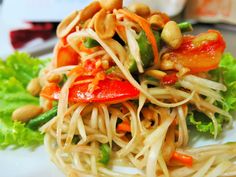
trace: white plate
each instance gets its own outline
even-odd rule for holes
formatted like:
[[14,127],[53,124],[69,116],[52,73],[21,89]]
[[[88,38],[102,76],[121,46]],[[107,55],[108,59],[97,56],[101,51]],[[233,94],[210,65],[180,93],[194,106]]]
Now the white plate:
[[23,148],[16,150],[12,150],[8,149],[3,151],[0,151],[0,171],[1,177],[36,177],[40,176],[45,177],[65,177],[50,160],[48,155],[43,146],[40,147],[36,149],[37,150],[32,151],[28,149],[23,149]]
[[[0,152],[0,171],[2,177],[33,177],[37,176],[50,177],[65,177],[60,171],[50,160],[49,153],[48,155],[43,146],[42,146],[33,151],[23,148],[16,150],[12,150],[8,149]],[[216,140],[213,140],[209,138],[200,136],[199,135],[192,137],[191,142],[194,146],[199,146],[211,144],[230,142],[236,141],[236,122],[234,122],[234,128],[228,130],[223,133],[221,137]],[[123,171],[126,171],[130,173],[138,171],[134,170],[126,169],[122,168]],[[119,171],[121,168],[114,168]]]

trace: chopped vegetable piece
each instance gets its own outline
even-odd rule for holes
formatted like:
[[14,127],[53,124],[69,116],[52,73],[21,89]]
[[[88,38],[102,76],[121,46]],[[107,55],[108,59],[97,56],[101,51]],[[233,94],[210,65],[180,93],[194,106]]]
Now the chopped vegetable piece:
[[101,163],[105,165],[107,165],[109,163],[111,150],[109,146],[106,144],[102,144],[100,147],[101,157],[99,161]]
[[191,167],[193,164],[193,160],[192,156],[191,156],[177,152],[178,151],[175,151],[172,156],[171,159],[172,160],[179,162],[184,165]]
[[128,122],[124,122],[123,120],[123,122],[117,125],[117,131],[127,132],[131,132],[131,127],[129,123]]
[[77,144],[80,140],[81,139],[79,135],[74,135],[73,139],[72,140],[72,144]]
[[41,96],[47,99],[52,100],[57,100],[59,99],[60,91],[61,90],[59,86],[57,84],[53,83],[52,83],[48,85],[43,88],[40,94],[40,96]]
[[[89,84],[91,83],[83,83],[74,85],[70,88],[69,95],[69,101],[74,103],[79,102],[98,102],[102,103],[107,102],[118,102],[126,100],[131,99],[137,98],[139,95],[139,91],[134,87],[127,81],[114,80],[109,78],[105,78],[104,80],[100,80],[98,84],[97,83],[97,88],[92,92],[89,91]],[[60,91],[60,87],[55,84],[51,84],[47,86],[41,91],[40,96],[52,100],[57,100],[59,99]],[[82,77],[78,80],[82,81],[82,79],[87,79]]]
[[46,123],[50,120],[57,115],[57,106],[54,107],[50,110],[44,113],[33,119],[28,122],[27,127],[31,129],[36,130],[40,127]]
[[123,9],[119,9],[119,13],[120,12],[129,18],[138,23],[139,23],[139,24],[145,32],[148,40],[150,43],[151,44],[154,56],[154,63],[157,64],[158,62],[158,50],[157,43],[155,37],[155,36],[152,31],[151,28],[151,27],[147,20],[129,11]]
[[57,54],[57,67],[67,66],[70,65],[74,65],[78,64],[79,58],[79,56],[74,49],[71,48],[70,45],[66,44],[68,45],[64,45],[61,43],[59,43]]
[[[139,33],[137,40],[139,46],[141,58],[143,65],[144,68],[146,68],[150,66],[153,62],[154,56],[153,57],[152,47],[150,43],[149,43],[145,33],[143,30]],[[137,65],[135,60],[132,55],[129,55],[129,56],[125,62],[126,69],[127,67],[131,73],[134,73],[138,71]],[[156,41],[158,48],[160,45],[160,36],[159,32],[155,31],[153,31]]]
[[168,60],[181,65],[184,67],[189,68],[191,73],[206,72],[213,69],[217,68],[225,48],[225,43],[223,39],[221,34],[217,31],[213,30],[209,30],[208,32],[204,33],[202,33],[194,37],[189,35],[183,37],[183,41],[180,47],[177,49],[165,54],[165,60]]
[[181,22],[183,23],[179,23],[178,25],[182,33],[187,32],[189,32],[193,30],[191,23],[187,22]]
[[133,56],[130,54],[129,57],[128,56],[124,63],[125,67],[131,72],[129,73],[134,73],[138,71],[137,65],[135,60]]
[[178,78],[176,74],[177,73],[174,73],[166,75],[162,78],[162,82],[161,80],[162,84],[167,85],[171,85],[175,84],[178,80]]
[[89,37],[85,38],[85,40],[83,41],[83,45],[87,48],[92,48],[98,46],[100,46],[100,44],[95,40]]
[[140,92],[127,81],[114,80],[106,78],[105,79],[100,81],[97,86],[97,89],[93,92],[89,92],[88,89],[89,83],[86,83],[72,86],[70,89],[69,94],[69,101],[72,102],[102,102],[100,103],[109,102],[117,102],[124,101],[124,100],[137,98]]
[[[151,64],[153,61],[154,56],[153,55],[153,50],[151,45],[147,39],[148,39],[144,31],[142,30],[139,34],[138,39],[137,37],[138,46],[139,44],[141,58],[144,66],[144,68],[146,68],[151,65]],[[159,32],[155,31],[153,31],[154,36],[155,38],[157,48],[159,45],[160,47],[160,36]]]

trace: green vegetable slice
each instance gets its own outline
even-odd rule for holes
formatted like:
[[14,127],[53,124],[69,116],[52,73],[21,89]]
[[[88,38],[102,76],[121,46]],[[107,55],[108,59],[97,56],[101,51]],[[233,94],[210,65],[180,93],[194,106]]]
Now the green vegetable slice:
[[35,118],[30,120],[27,125],[27,127],[33,130],[37,130],[40,127],[46,123],[50,120],[57,115],[57,106],[54,107],[50,110],[42,114]]
[[95,40],[89,37],[85,38],[85,40],[83,41],[83,45],[87,48],[92,48],[98,46],[100,46],[100,44]]
[[[145,68],[146,68],[152,64],[154,57],[151,44],[149,42],[144,31],[142,30],[139,35],[137,40],[140,50],[141,59],[143,63],[144,67]],[[158,31],[153,31],[156,41],[158,47],[160,47],[160,35]]]
[[105,165],[107,165],[109,163],[111,150],[108,144],[102,144],[100,147],[101,157],[99,161],[101,163]]
[[191,32],[193,29],[192,24],[188,22],[181,22],[183,23],[179,23],[178,25],[182,33],[187,32]]
[[[139,34],[137,40],[139,46],[141,59],[143,64],[143,67],[146,68],[150,66],[153,62],[154,57],[151,44],[149,42],[144,31],[142,30]],[[125,67],[128,68],[131,73],[134,73],[138,71],[136,62],[132,55],[129,55],[129,56],[125,62]],[[160,48],[160,35],[158,31],[153,31],[157,44],[158,48]]]

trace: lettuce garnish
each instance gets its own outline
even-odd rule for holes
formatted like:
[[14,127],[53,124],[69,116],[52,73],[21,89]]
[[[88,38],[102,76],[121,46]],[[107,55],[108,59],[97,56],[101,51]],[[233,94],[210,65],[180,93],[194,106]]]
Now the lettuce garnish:
[[32,131],[31,129],[25,127],[23,123],[17,122],[12,122],[11,115],[14,110],[19,107],[28,104],[39,104],[39,99],[30,95],[26,90],[26,86],[31,79],[37,76],[41,68],[45,67],[48,60],[40,60],[35,58],[31,58],[28,54],[16,52],[8,57],[5,61],[0,60],[0,148],[2,149],[10,146],[14,148],[21,147],[35,147],[43,143],[43,136],[40,132],[36,131]]
[[[36,147],[43,143],[43,136],[40,132],[29,129],[23,123],[17,122],[13,122],[11,119],[11,115],[14,110],[19,107],[28,104],[39,104],[39,99],[30,95],[26,90],[26,86],[32,78],[37,77],[39,72],[46,64],[49,60],[40,60],[36,58],[31,58],[28,54],[16,52],[8,57],[5,61],[0,60],[0,130],[0,148],[2,149],[10,146],[15,148],[20,147]],[[219,82],[223,82],[227,87],[227,92],[221,92],[224,99],[224,103],[216,103],[226,111],[229,112],[236,110],[236,59],[229,53],[223,55],[218,69],[211,71],[212,79]],[[214,126],[211,120],[204,115],[196,111],[189,112],[188,120],[188,124],[195,127],[197,131],[202,132],[209,133],[214,135]],[[218,132],[219,134],[222,130],[224,123],[228,121],[226,117],[215,115],[218,123]]]
[[[223,99],[223,103],[216,103],[217,105],[227,112],[231,112],[236,110],[236,60],[231,54],[227,53],[225,54],[224,54],[219,65],[219,68],[210,72],[211,75],[213,80],[224,83],[227,88],[227,92],[221,92],[220,94],[222,95]],[[214,135],[214,126],[211,120],[205,115],[197,111],[193,111],[189,113],[188,120],[188,124],[195,127],[197,131],[207,133]],[[220,115],[216,115],[216,119],[218,123],[218,134],[222,132],[223,126],[228,120],[228,118]]]

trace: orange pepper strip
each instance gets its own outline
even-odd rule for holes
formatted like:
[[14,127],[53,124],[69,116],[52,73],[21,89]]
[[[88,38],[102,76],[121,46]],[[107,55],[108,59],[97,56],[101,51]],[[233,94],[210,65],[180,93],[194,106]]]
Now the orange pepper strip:
[[117,131],[127,132],[131,132],[131,127],[129,123],[127,122],[123,122],[117,125]]
[[157,64],[158,62],[158,49],[155,37],[151,29],[151,27],[148,21],[145,19],[133,13],[123,9],[120,9],[119,12],[125,15],[125,16],[138,23],[145,32],[149,41],[151,44],[153,50],[154,56],[154,63]]
[[187,166],[190,166],[191,167],[193,163],[193,159],[192,156],[186,155],[187,154],[182,154],[178,152],[175,151],[172,156],[171,159],[172,160],[178,161],[179,162]]

